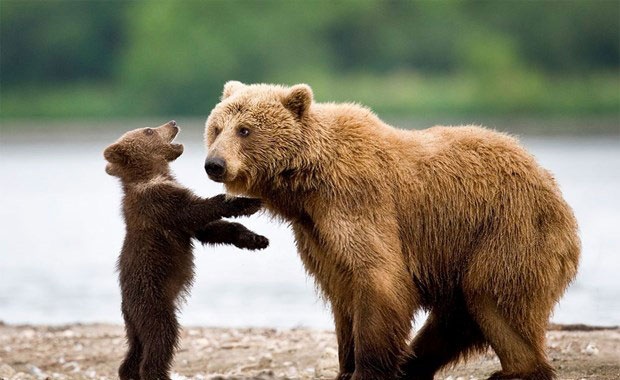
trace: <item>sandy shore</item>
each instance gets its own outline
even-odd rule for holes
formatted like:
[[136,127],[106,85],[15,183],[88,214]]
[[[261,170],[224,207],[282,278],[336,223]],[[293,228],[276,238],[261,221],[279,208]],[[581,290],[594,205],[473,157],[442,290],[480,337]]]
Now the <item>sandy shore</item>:
[[[179,379],[333,379],[337,369],[336,339],[333,332],[302,329],[283,330],[271,329],[242,329],[186,327],[183,332],[181,348],[177,354],[174,369],[174,378]],[[54,326],[20,326],[0,324],[0,379],[115,379],[117,367],[125,350],[123,326],[101,324]],[[620,328],[601,329],[584,326],[553,326],[548,333],[549,355],[560,379],[620,379]],[[492,352],[440,373],[439,379],[462,380],[483,379],[499,367],[499,362]]]

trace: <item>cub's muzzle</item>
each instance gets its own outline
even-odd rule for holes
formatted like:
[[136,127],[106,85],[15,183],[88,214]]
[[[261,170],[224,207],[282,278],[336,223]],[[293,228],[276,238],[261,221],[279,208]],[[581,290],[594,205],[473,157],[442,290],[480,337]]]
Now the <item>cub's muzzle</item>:
[[170,143],[174,140],[177,134],[179,133],[180,129],[178,126],[176,121],[172,120],[170,122],[153,129],[158,132],[161,137]]

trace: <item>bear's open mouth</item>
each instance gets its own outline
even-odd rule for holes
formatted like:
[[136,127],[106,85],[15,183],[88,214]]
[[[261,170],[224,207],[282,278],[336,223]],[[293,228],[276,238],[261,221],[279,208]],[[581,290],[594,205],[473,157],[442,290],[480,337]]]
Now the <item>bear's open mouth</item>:
[[175,127],[172,132],[172,133],[169,137],[169,141],[167,142],[172,143],[174,141],[180,130],[178,127]]
[[180,130],[179,126],[174,126],[172,131],[170,135],[168,137],[168,142],[173,149],[182,151],[183,147],[183,145],[178,143],[173,143]]

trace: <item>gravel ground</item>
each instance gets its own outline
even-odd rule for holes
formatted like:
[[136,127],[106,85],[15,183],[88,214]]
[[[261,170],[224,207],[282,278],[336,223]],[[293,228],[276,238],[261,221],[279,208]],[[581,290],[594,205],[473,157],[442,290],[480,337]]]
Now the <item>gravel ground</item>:
[[[183,330],[181,348],[177,353],[173,371],[175,379],[217,380],[282,379],[333,379],[337,369],[336,339],[333,332],[302,329],[281,330],[275,329],[244,329],[188,327]],[[0,323],[0,378],[13,380],[74,379],[115,379],[117,368],[125,349],[125,344],[122,326],[101,324],[53,326],[7,325]],[[620,328],[598,328],[574,326],[553,326],[548,333],[549,355],[560,379],[620,379]],[[499,361],[491,351],[470,361],[443,372],[436,379],[462,380],[483,379],[499,367]]]

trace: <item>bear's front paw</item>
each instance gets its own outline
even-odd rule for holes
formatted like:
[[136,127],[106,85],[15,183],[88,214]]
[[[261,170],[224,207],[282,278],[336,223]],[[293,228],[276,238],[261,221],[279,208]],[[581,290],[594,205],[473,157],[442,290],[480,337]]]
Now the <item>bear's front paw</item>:
[[262,206],[262,201],[259,199],[237,197],[226,201],[226,213],[222,216],[227,217],[248,216],[253,214],[260,210]]
[[259,250],[267,248],[269,244],[269,240],[264,236],[253,233],[249,233],[241,234],[238,240],[234,244],[236,247],[246,249],[255,250]]

